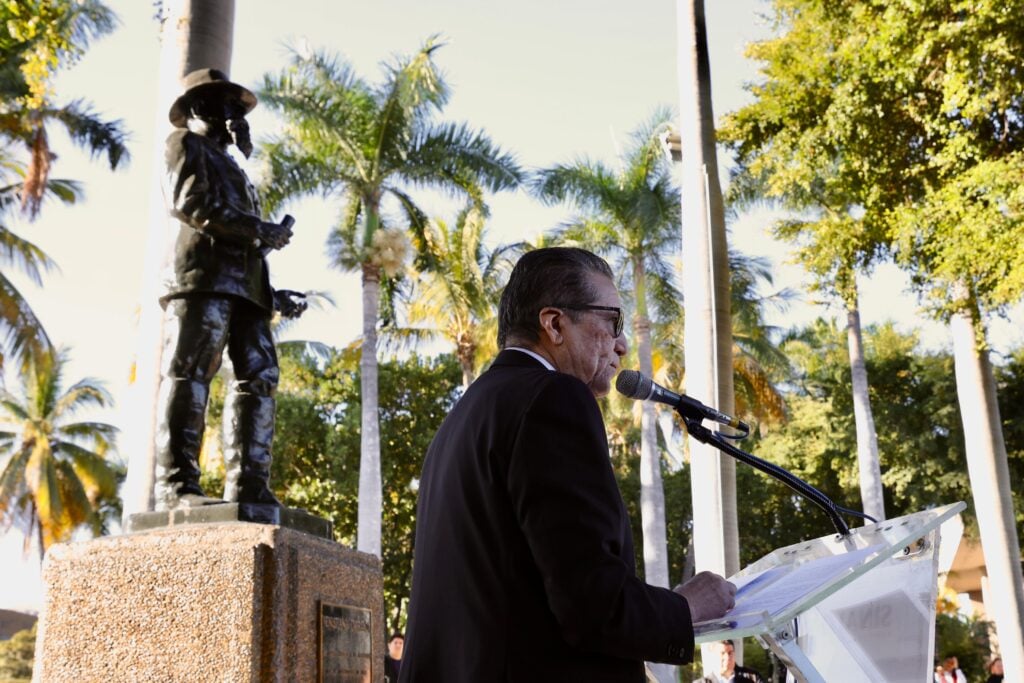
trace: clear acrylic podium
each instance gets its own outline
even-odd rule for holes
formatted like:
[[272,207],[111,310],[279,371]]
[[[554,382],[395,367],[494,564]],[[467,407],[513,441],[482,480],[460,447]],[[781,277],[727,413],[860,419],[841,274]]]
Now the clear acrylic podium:
[[873,683],[910,681],[921,683],[932,680],[939,535],[939,526],[967,506],[961,502],[853,529],[846,539],[836,534],[778,549],[758,560],[729,579],[738,586],[736,605],[723,619],[695,624],[695,639],[698,644],[754,636],[780,658],[789,670],[790,680],[813,682]]

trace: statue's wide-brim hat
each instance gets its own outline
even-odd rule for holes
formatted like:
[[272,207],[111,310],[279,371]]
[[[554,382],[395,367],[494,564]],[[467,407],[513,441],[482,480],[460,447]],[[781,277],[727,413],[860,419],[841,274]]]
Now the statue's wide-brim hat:
[[223,98],[233,98],[244,106],[246,115],[257,105],[257,98],[252,92],[242,86],[230,81],[222,71],[210,68],[191,71],[184,79],[185,92],[175,100],[169,111],[170,122],[175,126],[181,128],[186,127],[191,102],[198,97],[208,97],[214,95],[218,95]]

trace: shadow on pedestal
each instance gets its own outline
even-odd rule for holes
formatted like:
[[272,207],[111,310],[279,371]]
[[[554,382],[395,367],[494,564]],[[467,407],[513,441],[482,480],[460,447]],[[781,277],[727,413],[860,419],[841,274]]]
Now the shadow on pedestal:
[[125,529],[127,533],[135,533],[163,528],[194,524],[238,522],[250,522],[275,525],[296,530],[324,539],[334,540],[333,525],[330,521],[313,515],[302,509],[256,504],[234,503],[225,503],[189,508],[185,507],[167,511],[137,513],[129,516]]

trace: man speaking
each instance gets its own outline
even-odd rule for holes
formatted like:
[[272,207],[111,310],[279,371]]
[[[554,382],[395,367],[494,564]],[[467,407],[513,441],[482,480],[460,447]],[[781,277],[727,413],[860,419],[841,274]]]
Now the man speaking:
[[455,682],[568,682],[644,681],[644,660],[677,664],[689,662],[694,652],[692,622],[722,616],[734,603],[735,587],[707,571],[674,590],[650,586],[636,577],[630,523],[610,465],[606,434],[596,398],[607,394],[626,349],[621,304],[608,263],[588,251],[570,248],[549,248],[528,252],[516,265],[500,301],[498,341],[501,351],[488,371],[472,384],[442,425],[426,454],[419,492],[412,594],[400,682],[408,683]]

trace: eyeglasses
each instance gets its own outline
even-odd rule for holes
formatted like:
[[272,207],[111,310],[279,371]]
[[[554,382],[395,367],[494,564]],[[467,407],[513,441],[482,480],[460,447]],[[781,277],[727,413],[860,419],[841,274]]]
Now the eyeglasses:
[[553,307],[571,310],[596,311],[606,311],[615,313],[616,315],[613,321],[613,336],[616,338],[621,335],[624,327],[624,317],[621,308],[595,305],[568,305],[552,304]]

